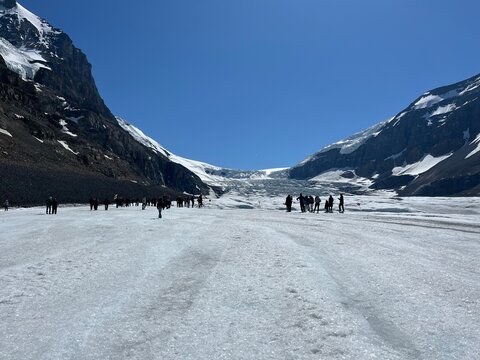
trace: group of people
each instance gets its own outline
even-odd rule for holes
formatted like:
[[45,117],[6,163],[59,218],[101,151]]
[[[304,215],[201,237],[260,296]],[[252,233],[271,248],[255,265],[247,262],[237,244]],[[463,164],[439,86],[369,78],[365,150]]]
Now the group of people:
[[198,199],[197,200],[198,206],[199,208],[203,207],[203,197],[201,194],[196,198],[194,195],[181,197],[181,196],[176,197],[176,201],[177,207],[179,207],[194,208],[195,204],[195,199]]
[[[147,198],[145,195],[141,200],[142,211],[143,210],[150,206],[156,207],[158,211],[158,217],[162,219],[162,211],[171,208],[172,202],[169,196],[165,195],[157,198]],[[195,200],[197,201],[199,209],[203,207],[203,197],[201,194],[197,197],[192,195],[182,197],[180,196],[176,198],[176,203],[177,207],[185,207],[190,208],[195,206]],[[140,206],[140,198],[126,198],[116,195],[113,197],[116,208],[121,207]],[[97,197],[90,197],[89,202],[91,212],[92,211],[97,211],[100,203]],[[105,210],[108,210],[111,201],[106,197],[103,203]]]
[[[296,198],[300,205],[301,212],[303,213],[307,212],[314,213],[314,212],[319,213],[320,209],[321,200],[318,195],[314,197],[310,195],[306,196],[300,193],[299,197]],[[332,213],[333,209],[334,199],[331,194],[324,202],[324,213]],[[285,204],[287,208],[287,212],[292,212],[293,197],[290,195],[288,195],[285,200]],[[339,201],[339,212],[342,213],[345,211],[344,204],[344,199],[343,194],[340,194]]]
[[46,204],[46,214],[57,214],[58,204],[58,202],[56,198],[51,196],[47,199]]

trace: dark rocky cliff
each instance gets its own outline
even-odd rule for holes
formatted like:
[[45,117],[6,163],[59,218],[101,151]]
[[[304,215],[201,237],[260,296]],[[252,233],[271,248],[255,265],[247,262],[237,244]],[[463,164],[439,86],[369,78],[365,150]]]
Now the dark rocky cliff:
[[[72,42],[66,34],[43,21],[27,13],[14,2],[4,0],[0,5],[0,40],[4,57],[0,51],[0,129],[5,130],[0,135],[0,198],[8,197],[11,201],[23,204],[37,203],[49,195],[57,193],[61,200],[70,202],[85,201],[85,195],[111,196],[115,193],[136,192],[129,196],[140,196],[144,193],[149,193],[153,196],[170,190],[191,193],[208,192],[209,188],[192,172],[135,141],[129,133],[122,129],[98,93],[87,58]],[[11,60],[5,61],[6,52],[10,52],[19,59],[20,66]]]

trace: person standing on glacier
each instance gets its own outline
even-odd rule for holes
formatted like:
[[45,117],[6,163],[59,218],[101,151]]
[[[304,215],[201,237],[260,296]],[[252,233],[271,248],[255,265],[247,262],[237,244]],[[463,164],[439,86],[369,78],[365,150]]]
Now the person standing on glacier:
[[344,213],[345,209],[344,208],[344,199],[343,194],[340,194],[340,196],[338,200],[339,200],[339,213]]
[[301,211],[303,214],[306,210],[305,209],[305,198],[301,192],[298,198],[297,196],[297,200],[299,200],[300,204]]
[[320,199],[318,195],[315,196],[315,198],[314,202],[315,200],[314,212],[317,211],[315,212],[319,213],[320,205],[321,200]]
[[292,205],[293,199],[291,195],[288,195],[286,198],[285,204],[287,208],[287,212],[291,212],[292,208]]

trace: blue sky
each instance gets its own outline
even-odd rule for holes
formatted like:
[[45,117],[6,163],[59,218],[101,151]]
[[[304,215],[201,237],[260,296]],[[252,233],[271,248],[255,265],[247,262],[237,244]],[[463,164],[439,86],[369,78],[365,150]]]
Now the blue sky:
[[465,79],[480,72],[480,57],[478,16],[480,9],[479,0],[329,0],[150,0],[138,1],[116,0],[49,1],[26,0],[18,2],[68,33],[76,45],[87,54],[101,95],[113,113],[126,119],[178,155],[231,168],[254,169],[291,166],[323,147],[395,115],[425,91]]

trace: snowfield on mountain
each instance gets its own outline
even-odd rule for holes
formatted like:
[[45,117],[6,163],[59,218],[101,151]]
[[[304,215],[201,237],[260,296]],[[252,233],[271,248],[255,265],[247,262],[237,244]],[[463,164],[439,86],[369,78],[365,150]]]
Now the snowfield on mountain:
[[203,209],[171,208],[158,220],[156,209],[136,207],[91,211],[85,206],[60,207],[58,215],[45,215],[43,208],[15,209],[0,214],[0,359],[375,359],[476,359],[480,351],[480,278],[479,269],[480,247],[479,198],[393,198],[388,195],[346,197],[346,214],[301,214],[297,209],[290,213],[284,212],[283,197],[268,197],[253,192],[248,196],[230,195],[208,201]]

